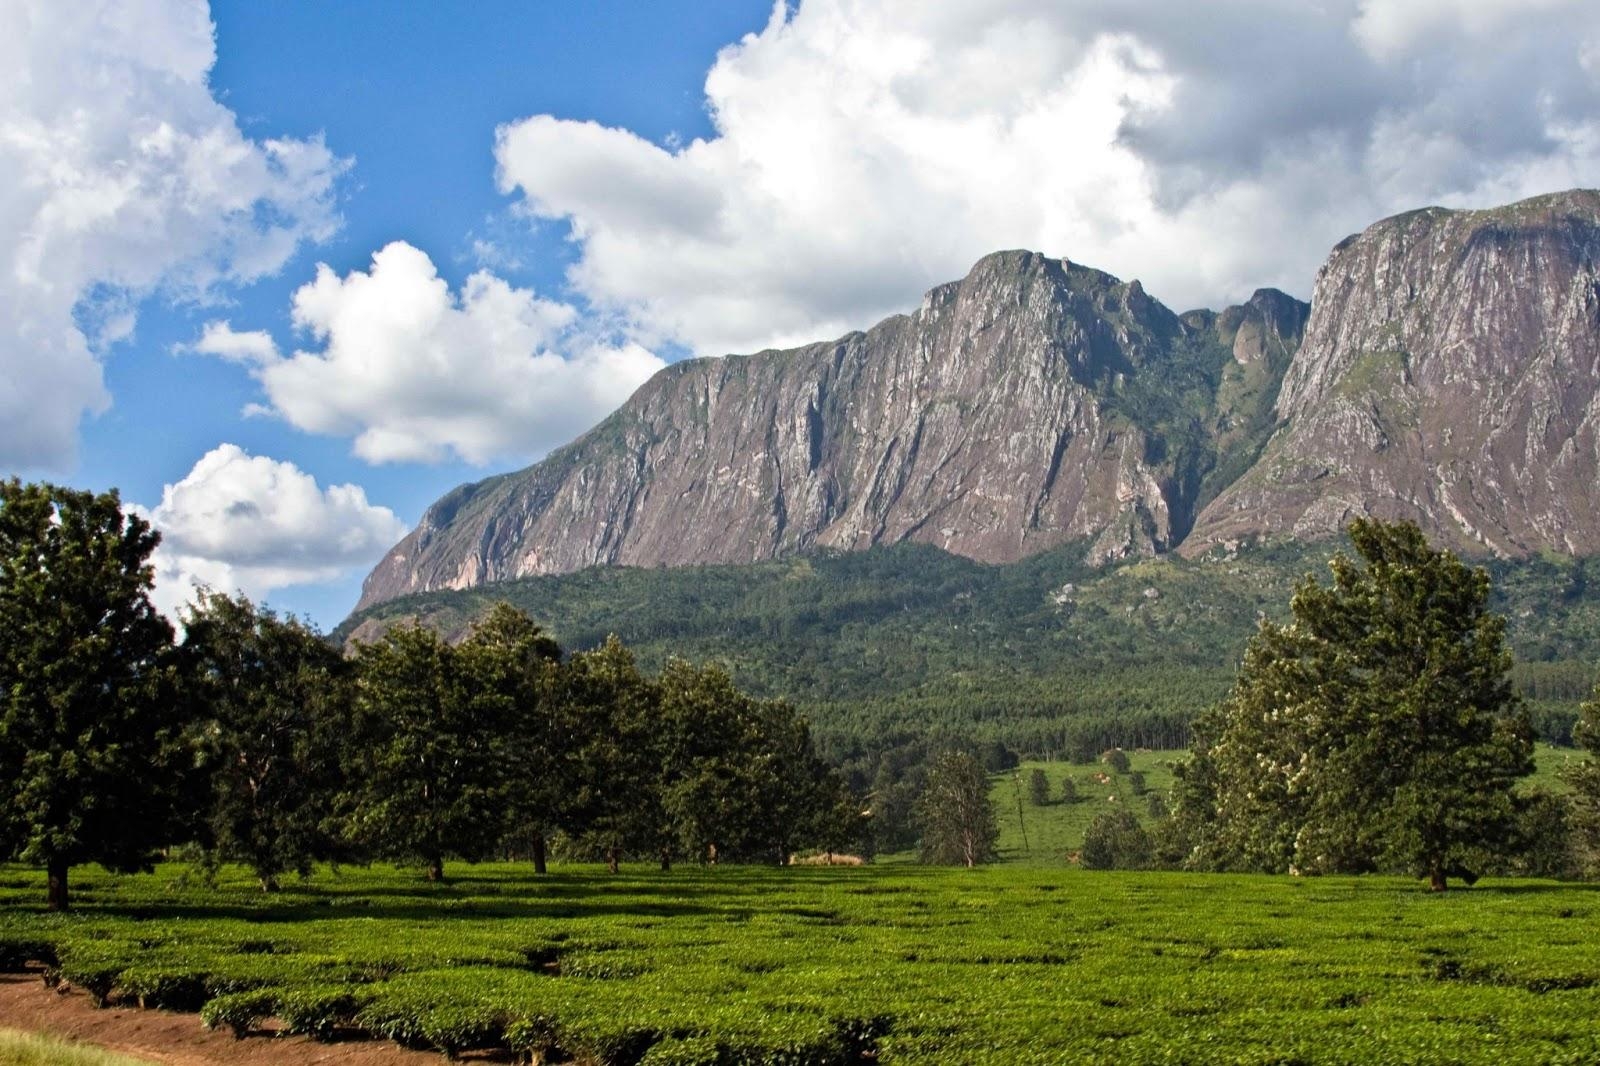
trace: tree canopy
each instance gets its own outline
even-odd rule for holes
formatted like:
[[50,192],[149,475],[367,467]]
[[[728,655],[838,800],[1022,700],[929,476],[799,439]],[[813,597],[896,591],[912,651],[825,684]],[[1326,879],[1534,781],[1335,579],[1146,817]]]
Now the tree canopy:
[[1439,890],[1451,874],[1472,878],[1507,841],[1517,815],[1511,786],[1532,769],[1530,731],[1508,677],[1511,664],[1503,619],[1488,610],[1489,577],[1446,551],[1433,550],[1415,524],[1359,519],[1347,528],[1359,559],[1335,555],[1328,586],[1308,576],[1293,594],[1289,623],[1261,622],[1228,699],[1196,721],[1194,752],[1180,774],[1178,817],[1192,835],[1191,866],[1310,872],[1405,870],[1427,878]]
[[72,865],[95,861],[116,869],[142,868],[170,828],[170,780],[161,770],[181,722],[172,698],[171,628],[149,602],[154,573],[149,561],[160,536],[138,515],[124,514],[117,493],[95,494],[13,479],[0,483],[0,850],[47,867],[49,906],[59,910],[69,905],[68,872]]

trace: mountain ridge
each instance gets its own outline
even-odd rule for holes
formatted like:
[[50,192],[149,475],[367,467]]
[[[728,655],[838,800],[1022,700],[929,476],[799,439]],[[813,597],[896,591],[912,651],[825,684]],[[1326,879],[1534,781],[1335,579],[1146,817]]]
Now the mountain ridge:
[[[917,309],[837,339],[783,351],[682,361],[663,369],[601,425],[535,465],[448,492],[369,575],[357,610],[403,595],[611,565],[654,566],[752,562],[821,550],[913,542],[1000,564],[1082,540],[1093,563],[1172,552],[1194,555],[1257,538],[1325,539],[1356,513],[1413,518],[1453,547],[1497,554],[1600,552],[1600,278],[1600,194],[1577,190],[1478,213],[1429,208],[1389,218],[1339,243],[1318,275],[1311,306],[1270,289],[1233,308],[1174,313],[1133,281],[1022,250],[985,255],[963,279],[931,288]],[[1520,387],[1495,383],[1527,366],[1545,369]],[[1540,462],[1559,475],[1519,491]],[[1481,434],[1472,427],[1494,415],[1504,424]]]

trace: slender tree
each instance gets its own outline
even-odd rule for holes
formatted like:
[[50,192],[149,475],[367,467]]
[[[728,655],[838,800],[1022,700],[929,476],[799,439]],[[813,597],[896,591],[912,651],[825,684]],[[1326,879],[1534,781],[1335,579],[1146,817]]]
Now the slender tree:
[[1577,864],[1586,877],[1600,876],[1600,685],[1581,707],[1579,720],[1573,734],[1574,740],[1587,754],[1583,760],[1565,771],[1564,776],[1571,791],[1567,820],[1571,830],[1573,849]]
[[559,824],[574,782],[574,732],[555,693],[562,649],[527,614],[501,601],[476,626],[458,651],[477,689],[481,712],[502,724],[500,734],[492,739],[498,748],[504,794],[501,800],[507,820],[506,843],[531,857],[537,874],[547,873],[547,836]]
[[671,841],[670,824],[661,793],[657,685],[640,672],[633,654],[613,635],[600,648],[572,655],[561,675],[558,694],[566,721],[572,723],[576,774],[563,828],[590,851],[603,857],[614,874],[626,852],[656,854]]
[[982,765],[968,753],[946,752],[935,759],[929,770],[926,783],[917,803],[916,812],[921,834],[920,852],[924,863],[972,866],[993,860],[998,837],[996,813],[990,797],[987,776]]
[[205,591],[185,617],[185,636],[178,653],[183,685],[207,775],[201,818],[221,855],[250,864],[265,891],[276,891],[283,872],[307,872],[313,861],[333,851],[326,827],[340,783],[339,756],[349,725],[349,672],[343,655],[308,626],[257,607],[246,598]]
[[59,910],[69,907],[69,867],[92,860],[120,870],[148,866],[152,847],[165,841],[172,801],[167,769],[181,726],[172,696],[170,655],[173,633],[149,600],[154,574],[149,559],[160,537],[141,517],[123,514],[117,493],[94,494],[13,479],[0,483],[0,851],[47,868],[49,907]]

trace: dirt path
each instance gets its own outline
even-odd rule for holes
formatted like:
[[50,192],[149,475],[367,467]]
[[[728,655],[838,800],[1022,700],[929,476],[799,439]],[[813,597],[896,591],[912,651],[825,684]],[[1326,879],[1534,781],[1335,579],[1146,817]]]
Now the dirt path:
[[96,1009],[84,994],[61,995],[45,987],[38,976],[0,975],[0,1025],[76,1040],[173,1066],[440,1066],[445,1060],[441,1054],[407,1051],[387,1042],[366,1041],[324,1045],[298,1037],[257,1036],[236,1041],[228,1031],[206,1031],[197,1015],[119,1007]]

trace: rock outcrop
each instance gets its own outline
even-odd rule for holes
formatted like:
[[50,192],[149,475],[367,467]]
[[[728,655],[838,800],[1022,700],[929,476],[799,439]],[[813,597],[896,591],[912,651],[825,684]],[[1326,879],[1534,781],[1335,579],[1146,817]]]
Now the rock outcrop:
[[1280,426],[1258,462],[1205,509],[1182,549],[1187,554],[1246,537],[1329,537],[1356,515],[1414,519],[1437,541],[1473,554],[1523,555],[1547,549],[1572,556],[1600,553],[1600,193],[1582,191],[1546,196],[1490,211],[1421,210],[1386,220],[1339,244],[1317,277],[1305,340],[1285,377],[1274,411]]
[[1094,562],[1170,551],[1194,554],[1251,539],[1330,537],[1355,515],[1413,518],[1435,539],[1470,553],[1600,552],[1600,193],[1576,190],[1484,212],[1429,208],[1388,219],[1339,244],[1317,277],[1311,306],[1269,289],[1236,308],[1174,314],[1134,282],[1029,252],[1002,252],[982,259],[965,279],[931,290],[918,310],[832,342],[787,351],[682,362],[664,369],[602,425],[529,469],[461,487],[440,500],[367,579],[360,607],[403,595],[611,564],[646,566],[750,562],[790,553],[918,540],[984,562],[1005,563],[1069,542],[1083,542]]
[[910,539],[973,558],[1002,564],[1069,541],[1088,539],[1097,560],[1167,551],[1183,539],[1216,470],[1244,465],[1271,430],[1271,404],[1304,320],[1305,305],[1268,290],[1241,308],[1177,316],[1142,290],[1096,270],[1026,252],[1003,252],[982,259],[965,279],[930,290],[919,309],[829,343],[792,350],[680,362],[663,370],[595,430],[528,469],[459,488],[441,499],[366,580],[361,606],[412,593],[613,564],[648,566],[751,561],[820,548],[852,550]]

